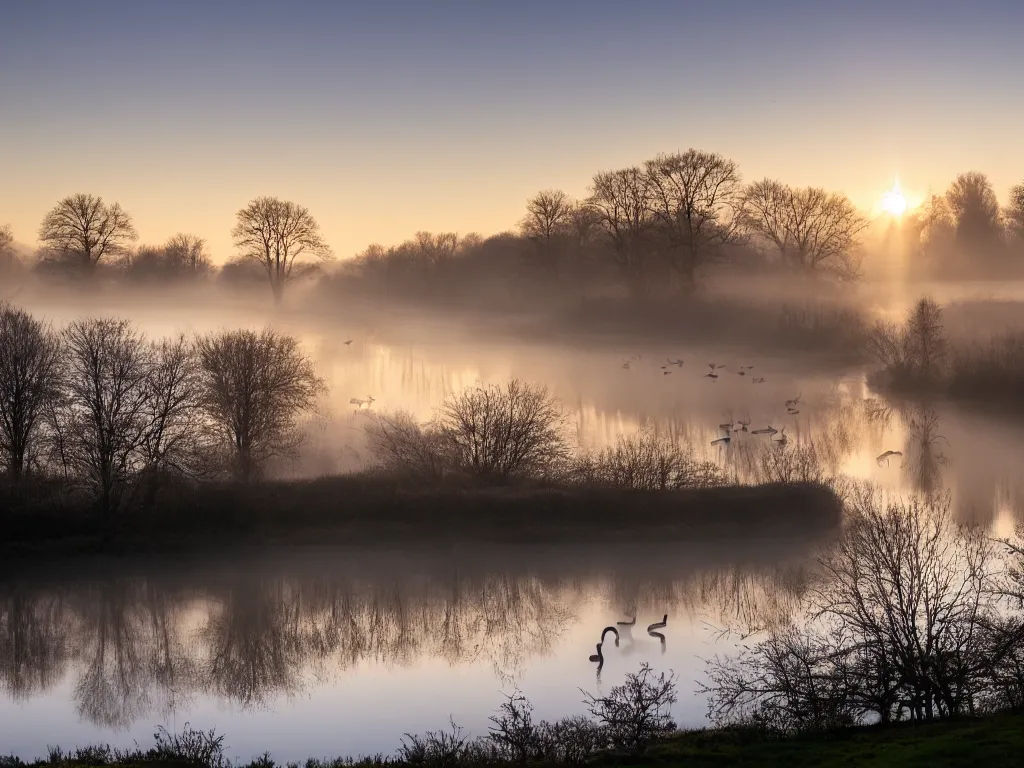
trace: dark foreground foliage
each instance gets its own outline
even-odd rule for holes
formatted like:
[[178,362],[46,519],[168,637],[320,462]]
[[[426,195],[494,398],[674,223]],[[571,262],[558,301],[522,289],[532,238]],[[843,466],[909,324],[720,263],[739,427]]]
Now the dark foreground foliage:
[[[586,762],[598,766],[757,766],[761,768],[853,768],[866,765],[878,768],[959,768],[963,766],[1015,766],[1024,752],[1024,714],[1000,714],[981,718],[967,718],[949,722],[865,727],[779,739],[769,738],[757,732],[733,729],[711,729],[678,733],[653,744],[643,756],[612,751],[591,755]],[[0,758],[0,768],[86,767],[185,766],[192,768],[224,768],[230,763],[223,754],[223,737],[188,731],[181,735],[158,732],[158,741],[154,748],[121,753],[105,747],[90,747],[64,753],[54,749],[47,758],[26,762],[12,757]],[[369,768],[404,765],[459,766],[498,764],[502,762],[482,759],[429,761],[378,756],[360,758],[310,759],[302,763],[289,763],[296,768],[338,768],[357,765]],[[274,768],[280,764],[266,756],[234,764],[239,768]],[[531,765],[558,765],[557,760],[530,760]],[[523,764],[506,759],[503,764]]]
[[832,490],[821,485],[796,483],[659,491],[531,486],[485,487],[454,485],[408,486],[374,474],[355,474],[300,481],[165,486],[153,506],[124,514],[111,526],[109,518],[96,513],[88,497],[68,494],[59,483],[45,484],[13,494],[5,490],[0,510],[0,526],[5,531],[0,550],[34,550],[161,549],[217,547],[232,543],[335,543],[439,541],[604,541],[625,537],[639,540],[821,535],[839,526],[842,504]]

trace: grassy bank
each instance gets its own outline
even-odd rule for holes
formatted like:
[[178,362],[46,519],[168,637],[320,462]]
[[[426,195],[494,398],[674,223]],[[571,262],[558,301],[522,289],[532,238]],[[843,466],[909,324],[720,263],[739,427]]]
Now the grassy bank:
[[0,512],[0,524],[5,532],[0,551],[154,549],[215,547],[228,543],[287,543],[291,544],[456,542],[460,541],[535,542],[744,538],[815,535],[838,527],[842,505],[830,489],[814,484],[781,484],[668,491],[526,487],[479,488],[407,487],[370,475],[347,475],[300,482],[267,482],[250,485],[206,484],[167,491],[149,508],[127,511],[112,521],[93,515],[88,502],[65,494],[55,487],[37,489]]
[[1017,765],[1024,755],[1024,715],[1001,714],[984,718],[919,724],[905,723],[885,727],[875,726],[848,729],[833,733],[785,739],[770,740],[737,732],[709,730],[683,733],[653,747],[649,754],[639,759],[601,758],[601,763],[621,765],[749,766],[791,768],[799,767],[844,768],[867,766],[909,768],[913,766],[932,768],[975,766],[991,767]]
[[[977,719],[855,728],[832,733],[775,739],[740,731],[712,730],[682,732],[650,747],[644,756],[602,753],[588,757],[587,764],[602,766],[755,766],[762,768],[856,768],[869,766],[879,768],[936,768],[972,766],[996,767],[1018,765],[1024,752],[1024,714],[1000,714]],[[53,752],[48,758],[31,761],[0,757],[0,768],[70,766],[123,768],[142,765],[182,766],[226,768],[226,762],[216,754],[189,754],[169,748],[119,753],[103,748],[88,748],[74,752]],[[305,763],[306,768],[337,768],[354,764],[345,759],[324,760],[312,759]],[[413,764],[379,757],[353,763],[370,766]],[[274,768],[274,761],[266,757],[248,763],[249,768]],[[456,767],[475,763],[441,763],[429,761],[418,764]]]

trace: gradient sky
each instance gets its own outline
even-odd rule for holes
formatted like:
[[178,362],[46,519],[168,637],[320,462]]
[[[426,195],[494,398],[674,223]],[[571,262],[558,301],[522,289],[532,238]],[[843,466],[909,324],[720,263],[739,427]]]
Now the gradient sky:
[[514,227],[530,194],[550,186],[583,196],[594,171],[637,163],[659,152],[694,147],[721,152],[738,161],[746,180],[769,176],[846,191],[859,206],[872,207],[897,175],[908,191],[942,190],[958,171],[987,171],[1001,198],[1024,176],[1024,4],[1020,0],[807,2],[798,0],[484,2],[377,0],[372,2],[5,0],[0,15],[0,223],[11,223],[17,240],[34,246],[39,220],[60,197],[83,190],[120,203],[133,214],[143,242],[159,243],[178,230],[206,236],[216,262],[233,256],[230,233],[235,211],[255,195],[274,194],[309,206],[338,256],[349,257],[372,242],[394,243],[420,230],[492,233]]

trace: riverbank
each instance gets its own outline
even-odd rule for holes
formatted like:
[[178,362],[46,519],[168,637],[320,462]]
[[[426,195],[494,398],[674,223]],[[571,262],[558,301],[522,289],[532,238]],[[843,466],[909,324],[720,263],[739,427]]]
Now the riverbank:
[[817,484],[779,484],[670,491],[637,491],[591,488],[515,487],[489,488],[403,486],[374,475],[355,474],[292,482],[266,482],[249,485],[205,484],[168,490],[149,508],[126,511],[112,519],[97,517],[86,500],[63,492],[59,486],[38,488],[0,511],[0,527],[6,532],[0,544],[0,553],[79,552],[199,549],[251,543],[292,545],[457,543],[476,542],[524,543],[752,539],[764,537],[815,537],[839,527],[842,513],[841,501],[831,489]]
[[[711,729],[678,733],[653,746],[642,757],[600,752],[585,761],[597,766],[678,766],[757,766],[761,768],[888,768],[985,766],[989,768],[1017,765],[1024,751],[1024,714],[999,714],[981,718],[915,724],[911,723],[853,728],[831,733],[772,739],[741,731]],[[131,766],[190,766],[194,768],[227,768],[229,762],[215,750],[196,749],[191,755],[184,751],[158,750],[118,753],[108,748],[93,747],[74,751],[52,752],[49,757],[26,762],[14,757],[0,757],[0,768],[78,768],[127,768]],[[339,768],[343,766],[397,766],[412,764],[379,756],[355,761],[343,758],[323,760],[313,758],[305,763],[306,768]],[[234,764],[235,768],[274,768],[277,764],[267,756]],[[443,764],[455,768],[464,763],[454,762]],[[443,763],[425,762],[417,764],[439,766]]]

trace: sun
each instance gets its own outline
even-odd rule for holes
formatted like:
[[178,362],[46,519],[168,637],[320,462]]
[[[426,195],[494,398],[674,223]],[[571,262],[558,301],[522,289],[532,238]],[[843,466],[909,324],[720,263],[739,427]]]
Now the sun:
[[880,202],[880,206],[883,211],[897,218],[901,217],[907,209],[908,205],[907,200],[901,191],[898,180],[894,184],[893,188],[885,193]]

